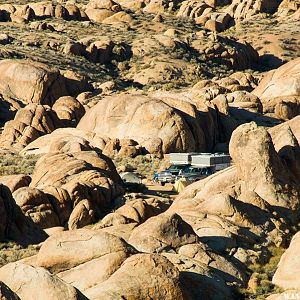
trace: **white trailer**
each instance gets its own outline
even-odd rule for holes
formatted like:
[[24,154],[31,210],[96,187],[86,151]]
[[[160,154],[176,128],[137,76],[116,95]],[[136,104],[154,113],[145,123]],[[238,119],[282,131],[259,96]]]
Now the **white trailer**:
[[213,167],[216,171],[221,170],[230,166],[231,162],[231,158],[229,154],[223,153],[171,153],[170,156],[170,162],[175,165],[191,165],[197,167]]

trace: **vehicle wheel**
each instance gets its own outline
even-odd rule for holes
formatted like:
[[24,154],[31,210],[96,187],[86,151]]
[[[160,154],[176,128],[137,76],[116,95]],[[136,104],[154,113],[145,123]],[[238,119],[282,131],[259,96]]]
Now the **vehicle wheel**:
[[165,186],[165,182],[160,182],[161,187],[162,186]]

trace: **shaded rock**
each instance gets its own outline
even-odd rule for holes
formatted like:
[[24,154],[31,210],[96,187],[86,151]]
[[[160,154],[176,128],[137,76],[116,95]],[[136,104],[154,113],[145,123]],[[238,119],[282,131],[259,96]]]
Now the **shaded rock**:
[[0,184],[0,214],[1,218],[0,227],[0,240],[12,240],[22,245],[37,244],[43,241],[47,238],[47,234],[42,230],[29,218],[25,216],[21,210],[16,204],[8,187]]
[[19,174],[17,175],[12,175],[0,176],[0,183],[8,187],[12,193],[18,189],[24,187],[29,186],[29,185],[31,181],[31,177],[28,175]]
[[94,208],[92,206],[90,201],[88,200],[81,200],[74,208],[69,218],[68,225],[69,230],[77,229],[80,228],[84,227],[84,226],[92,223],[96,220]]
[[61,97],[57,99],[55,103],[52,107],[53,111],[55,111],[58,117],[63,123],[66,127],[75,127],[85,113],[85,109],[84,108],[80,102],[74,98],[69,96],[64,96],[66,97]]
[[0,282],[0,298],[3,300],[19,300],[20,298],[12,291],[2,282]]
[[54,211],[54,209],[48,198],[46,194],[41,191],[40,190],[28,187],[23,187],[14,192],[13,196],[16,202],[21,208],[24,214],[32,219],[34,223],[38,224],[42,228],[48,228],[53,227],[61,225],[60,224],[58,217]]

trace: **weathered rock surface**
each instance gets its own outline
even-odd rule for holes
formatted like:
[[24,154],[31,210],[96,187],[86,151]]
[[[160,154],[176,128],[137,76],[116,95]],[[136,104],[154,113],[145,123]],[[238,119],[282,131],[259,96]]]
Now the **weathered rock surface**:
[[261,99],[263,106],[264,112],[273,113],[280,118],[285,120],[290,119],[296,116],[300,113],[300,59],[296,59],[288,63],[287,63],[275,70],[270,71],[262,80],[258,86],[253,92],[253,93]]
[[51,108],[47,106],[36,104],[29,104],[23,108],[18,111],[14,119],[6,123],[3,131],[0,136],[1,146],[8,149],[12,148],[18,151],[22,149],[30,143],[42,135],[50,133],[58,127],[60,127],[61,123],[55,112]]
[[3,240],[7,239],[12,240],[25,245],[39,243],[43,241],[47,238],[47,234],[41,230],[38,226],[34,224],[32,220],[24,215],[21,210],[17,205],[11,194],[9,188],[3,185],[0,185],[0,213],[1,217],[0,228],[0,239]]
[[28,187],[23,187],[14,192],[13,196],[17,204],[22,210],[24,214],[32,219],[34,223],[38,224],[42,228],[49,228],[59,226],[60,224],[59,218],[55,212],[53,207],[48,198],[46,194],[41,191],[40,190]]
[[11,263],[6,265],[0,269],[0,279],[13,291],[22,299],[32,299],[33,292],[38,299],[86,299],[82,294],[69,284],[66,283],[57,277],[46,270],[42,268],[38,267],[33,267],[29,265],[19,262]]
[[191,227],[186,223],[176,214],[172,215],[161,214],[158,216],[152,217],[142,224],[133,230],[129,239],[129,243],[135,247],[138,250],[142,252],[155,253],[168,250],[166,249],[177,249],[181,246],[188,244],[194,243],[197,241],[197,237]]
[[24,103],[25,104],[31,103],[42,104],[53,104],[55,100],[62,96],[69,95],[73,95],[72,91],[78,86],[82,85],[86,88],[82,91],[91,89],[86,80],[84,83],[73,80],[71,84],[68,78],[60,74],[59,70],[49,67],[44,64],[22,60],[3,60],[0,64],[0,71],[1,75],[0,80],[0,94],[4,97],[10,98]]
[[[29,188],[17,192],[21,199],[24,191],[26,195],[33,187],[37,195],[31,197],[34,204],[32,214],[44,228],[50,224],[60,225],[64,226],[72,214],[72,218],[70,221],[71,228],[77,228],[88,224],[97,218],[113,206],[114,199],[122,194],[123,190],[120,184],[120,179],[111,160],[105,156],[92,151],[81,151],[83,152],[55,153],[50,153],[40,158],[36,165]],[[89,202],[89,209],[87,213],[84,212],[85,206],[76,205],[87,198]],[[56,216],[60,222],[57,224]],[[44,195],[42,198],[38,194]],[[39,204],[42,207],[38,208]],[[76,207],[76,210],[72,213]]]
[[[38,254],[37,260],[37,264],[48,269],[52,272],[56,273],[68,270],[69,269],[78,266],[82,267],[82,264],[105,256],[110,253],[122,253],[129,255],[136,252],[133,248],[124,241],[114,235],[98,230],[79,229],[75,231],[67,231],[51,236],[42,246]],[[62,272],[60,276],[64,276]]]
[[94,287],[85,291],[85,295],[90,299],[99,299],[104,298],[108,299],[125,298],[130,297],[134,299],[185,299],[185,296],[180,285],[179,271],[169,260],[157,254],[137,254],[127,259],[122,265],[109,279]]
[[24,175],[21,174],[17,175],[12,175],[0,176],[0,183],[8,187],[12,193],[18,189],[24,187],[29,186],[29,185],[31,181],[31,177],[28,175]]
[[299,250],[300,242],[300,236],[298,232],[293,238],[291,242],[289,247],[282,256],[278,265],[278,267],[273,277],[272,282],[285,290],[300,290],[300,280],[298,275],[300,268],[300,262],[299,258],[297,254]]
[[[177,151],[193,151],[203,149],[206,145],[200,144],[204,139],[202,130],[196,125],[197,121],[197,114],[194,106],[188,103],[182,104],[180,108],[175,108],[175,104],[170,103],[140,95],[136,96],[126,94],[115,97],[108,97],[102,100],[97,105],[87,112],[78,125],[78,129],[95,132],[99,135],[122,139],[129,138],[136,141],[143,146],[151,153],[167,153]],[[188,125],[195,124],[194,128]]]

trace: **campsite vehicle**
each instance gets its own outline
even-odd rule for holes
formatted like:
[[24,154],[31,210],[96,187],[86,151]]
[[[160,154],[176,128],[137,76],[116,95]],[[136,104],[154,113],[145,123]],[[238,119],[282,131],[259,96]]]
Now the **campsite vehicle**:
[[182,170],[187,166],[185,165],[178,165],[172,164],[170,167],[163,171],[159,173],[154,174],[153,181],[159,182],[161,185],[165,185],[167,183],[175,183],[175,179],[176,177],[179,173]]
[[158,182],[162,185],[165,185],[167,183],[175,183],[175,181],[181,178],[185,178],[191,182],[202,179],[216,172],[225,168],[229,167],[231,159],[229,154],[223,153],[214,153],[216,154],[208,153],[170,153],[170,160],[171,166],[167,169],[159,173],[154,174],[153,180]]
[[212,167],[200,167],[190,166],[186,166],[184,169],[179,172],[175,179],[176,181],[180,179],[180,178],[184,178],[189,182],[193,182],[204,178],[214,173],[214,168]]

